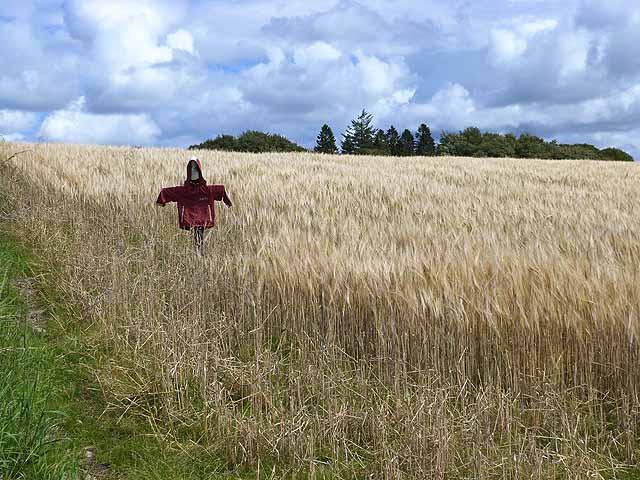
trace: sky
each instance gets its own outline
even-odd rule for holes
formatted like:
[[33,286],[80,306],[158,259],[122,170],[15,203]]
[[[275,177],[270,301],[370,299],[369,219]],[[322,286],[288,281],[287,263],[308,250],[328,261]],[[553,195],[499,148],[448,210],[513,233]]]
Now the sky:
[[586,143],[623,148],[640,160],[640,0],[245,0],[46,0],[0,0],[0,134],[5,140],[184,147],[224,133],[236,135],[249,128],[282,134],[309,148],[325,122],[339,135],[363,108],[373,113],[376,128],[416,129],[424,121],[435,134],[476,126],[489,131],[535,134],[564,143]]

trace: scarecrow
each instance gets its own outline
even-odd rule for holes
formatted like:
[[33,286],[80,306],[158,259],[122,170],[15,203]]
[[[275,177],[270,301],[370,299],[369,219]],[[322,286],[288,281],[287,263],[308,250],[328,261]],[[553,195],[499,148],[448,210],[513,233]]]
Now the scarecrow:
[[164,206],[170,202],[176,202],[179,216],[179,225],[181,229],[193,231],[196,253],[201,257],[204,252],[204,230],[215,226],[215,201],[222,201],[229,207],[233,206],[226,192],[224,185],[208,185],[202,175],[201,161],[196,157],[191,157],[187,165],[187,178],[182,186],[162,188],[156,202],[159,206]]

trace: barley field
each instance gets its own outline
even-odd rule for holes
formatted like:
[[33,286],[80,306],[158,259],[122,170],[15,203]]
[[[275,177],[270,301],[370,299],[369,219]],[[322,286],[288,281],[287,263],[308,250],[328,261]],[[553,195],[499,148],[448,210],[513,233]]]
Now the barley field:
[[[617,478],[638,462],[640,425],[640,214],[640,172],[635,164],[509,159],[351,157],[310,154],[250,154],[176,150],[9,143],[0,146],[0,159],[26,149],[2,168],[3,187],[13,208],[7,220],[12,229],[60,272],[60,292],[82,309],[82,319],[114,359],[111,368],[96,373],[113,409],[147,418],[167,442],[178,442],[183,429],[198,432],[194,441],[202,450],[227,459],[230,465],[256,469],[267,463],[280,478],[475,479]],[[195,257],[190,234],[178,229],[176,208],[153,205],[161,187],[183,183],[188,156],[199,155],[207,182],[225,184],[235,207],[217,206],[217,229],[207,232],[205,258]]]

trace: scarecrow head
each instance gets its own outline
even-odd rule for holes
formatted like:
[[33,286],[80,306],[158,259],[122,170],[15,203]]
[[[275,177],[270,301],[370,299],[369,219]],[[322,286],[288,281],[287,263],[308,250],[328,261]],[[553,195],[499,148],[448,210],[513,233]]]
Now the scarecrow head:
[[203,179],[200,160],[196,157],[192,156],[189,160],[187,167],[187,180],[194,184],[201,183]]

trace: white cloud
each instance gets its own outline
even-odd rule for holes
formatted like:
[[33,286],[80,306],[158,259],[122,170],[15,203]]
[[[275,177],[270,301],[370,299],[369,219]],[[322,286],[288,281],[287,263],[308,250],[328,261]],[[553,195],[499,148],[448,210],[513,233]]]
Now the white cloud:
[[504,29],[493,29],[490,34],[490,51],[493,58],[499,62],[509,63],[520,57],[527,49],[527,40],[512,30]]
[[110,144],[139,144],[146,145],[153,144],[160,134],[160,130],[154,121],[147,114],[134,114],[130,115],[118,114],[99,115],[85,112],[85,97],[81,97],[66,108],[52,113],[45,119],[40,128],[39,137],[47,141],[75,143]]
[[193,37],[191,33],[185,30],[180,29],[168,35],[167,36],[167,44],[171,49],[176,50],[180,50],[188,53],[192,55],[198,55],[194,48],[194,42]]
[[[239,62],[255,62],[264,60],[265,52],[272,47],[283,47],[288,43],[283,37],[277,42],[265,35],[264,30],[272,19],[306,18],[311,15],[318,14],[332,9],[340,4],[342,0],[316,0],[294,1],[270,0],[250,0],[241,2],[198,2],[193,6],[189,15],[193,18],[189,30],[193,33],[195,45],[204,60],[216,64]],[[297,41],[292,48],[300,46]]]
[[64,4],[66,24],[70,33],[82,47],[84,63],[81,74],[84,88],[74,98],[84,95],[87,104],[92,111],[103,113],[156,113],[162,109],[170,109],[183,103],[207,81],[206,65],[201,64],[194,38],[185,20],[189,2],[164,0],[115,0],[108,2],[100,0],[71,0]]
[[168,62],[173,59],[172,49],[168,46],[161,44],[160,40],[170,28],[179,9],[171,7],[163,3],[150,0],[141,0],[134,2],[123,0],[113,0],[106,2],[99,0],[72,0],[67,7],[67,17],[73,34],[82,39],[88,44],[94,56],[94,60],[113,71],[145,67]]
[[0,131],[7,132],[18,132],[31,129],[37,124],[37,115],[33,113],[27,112],[3,109],[5,110],[0,110]]
[[319,41],[307,46],[295,49],[293,57],[296,64],[302,67],[309,66],[316,62],[326,62],[336,60],[342,56],[341,52],[328,43]]
[[380,99],[370,108],[370,112],[374,114],[377,119],[386,120],[392,117],[397,112],[399,107],[408,105],[415,94],[416,90],[413,88],[405,88],[407,89],[398,90],[389,96]]
[[560,36],[557,43],[556,50],[558,56],[563,59],[562,66],[560,70],[560,76],[564,78],[573,76],[582,73],[587,67],[587,61],[591,42],[589,36],[580,32],[573,32],[573,33]]
[[37,115],[33,113],[5,109],[0,111],[0,140],[13,141],[20,141],[25,139],[27,131],[35,127],[38,119]]
[[558,25],[558,21],[554,19],[523,19],[516,22],[516,29],[520,34],[525,36],[530,37],[540,32],[557,29]]
[[328,43],[317,42],[295,50],[291,59],[280,49],[272,49],[269,53],[270,60],[256,65],[243,74],[237,85],[254,107],[266,112],[281,112],[281,116],[287,115],[299,118],[323,118],[327,121],[345,123],[364,107],[382,119],[396,112],[398,106],[408,103],[415,93],[414,78],[402,59],[382,59],[359,50],[349,53],[340,51]]
[[361,82],[363,88],[372,95],[377,96],[387,96],[392,95],[397,91],[397,86],[403,82],[406,78],[410,77],[410,73],[404,64],[400,62],[389,61],[385,61],[373,55],[367,55],[359,49],[355,54],[357,61],[356,68],[358,72]]
[[539,33],[556,29],[558,26],[558,21],[551,19],[528,19],[516,18],[511,23],[508,28],[495,28],[490,31],[489,46],[490,57],[496,62],[509,64],[520,58],[527,50],[529,42]]
[[[35,12],[33,17],[22,20],[5,20],[3,15],[12,13],[11,7],[5,14],[3,1],[0,16],[0,108],[36,110],[46,110],[63,106],[77,93],[80,75],[72,71],[77,65],[77,58],[71,51],[73,43],[68,36],[55,29],[48,30],[39,26],[41,12]],[[19,10],[16,14],[23,12]]]

